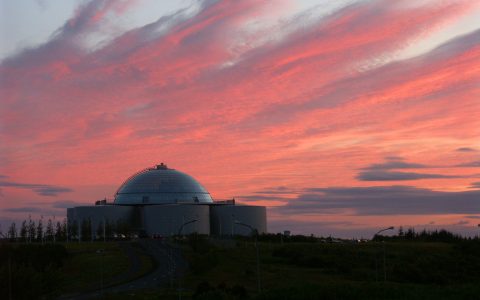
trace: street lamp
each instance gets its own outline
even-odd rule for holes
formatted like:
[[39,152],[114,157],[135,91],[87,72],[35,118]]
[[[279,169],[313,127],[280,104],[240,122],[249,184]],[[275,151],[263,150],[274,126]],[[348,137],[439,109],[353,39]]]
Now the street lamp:
[[[183,223],[180,227],[178,231],[178,235],[179,237],[182,233],[183,228],[187,225],[198,221],[198,218],[191,220]],[[181,291],[182,293],[182,286],[181,279],[179,276],[178,281],[178,286],[179,284],[178,291],[178,296],[180,300],[182,296]],[[171,275],[173,276],[173,269],[172,267],[172,271]],[[171,262],[173,266],[173,261],[171,261]],[[173,259],[172,257],[171,260]]]
[[379,233],[389,230],[393,230],[394,228],[395,227],[391,226],[390,227],[379,230],[377,233],[375,233],[374,237],[378,235],[379,235]]
[[187,225],[198,221],[198,219],[195,219],[188,221],[182,224],[179,229],[178,232],[178,236],[180,236],[184,227],[185,226]]
[[[385,283],[387,279],[386,262],[386,249],[385,242],[386,241],[382,240],[383,250],[383,261],[384,277],[384,281]],[[389,230],[393,230],[394,228],[395,227],[391,226],[390,227],[379,230],[374,236],[375,237],[379,235],[379,233]]]
[[260,267],[259,249],[258,244],[258,230],[247,224],[241,222],[237,220],[235,220],[234,223],[235,224],[247,227],[248,228],[249,228],[254,236],[254,245],[256,249],[256,255],[257,275],[257,280],[258,292],[261,293],[261,286]]

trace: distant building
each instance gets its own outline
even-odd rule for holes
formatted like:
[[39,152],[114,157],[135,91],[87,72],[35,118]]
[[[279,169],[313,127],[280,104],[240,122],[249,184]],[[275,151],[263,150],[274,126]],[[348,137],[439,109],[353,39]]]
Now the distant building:
[[79,232],[82,222],[89,221],[93,236],[96,232],[98,227],[106,223],[120,223],[127,224],[132,232],[142,235],[155,236],[169,236],[177,234],[189,234],[194,233],[210,235],[250,235],[253,228],[260,233],[267,233],[266,216],[266,208],[262,206],[255,206],[237,205],[234,199],[226,201],[215,202],[207,190],[191,176],[168,167],[162,163],[154,167],[145,169],[131,176],[118,188],[113,203],[108,203],[106,199],[97,201],[91,206],[81,206],[67,209],[67,216],[69,224],[76,224]]

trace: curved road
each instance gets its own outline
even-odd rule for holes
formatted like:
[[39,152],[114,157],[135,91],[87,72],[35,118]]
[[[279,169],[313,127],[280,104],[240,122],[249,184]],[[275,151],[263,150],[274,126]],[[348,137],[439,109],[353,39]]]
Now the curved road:
[[[163,241],[147,239],[143,239],[138,241],[146,253],[153,258],[156,264],[156,268],[144,276],[129,282],[117,285],[105,287],[104,289],[86,293],[68,296],[63,296],[59,298],[63,300],[70,299],[74,300],[93,299],[101,297],[103,293],[116,293],[141,289],[149,289],[158,287],[167,283],[172,282],[184,272],[187,267],[187,262],[182,258],[179,247],[172,246]],[[141,267],[141,262],[138,256],[138,252],[133,249],[131,245],[125,246],[122,247],[129,258],[131,265],[128,271],[113,278],[117,282],[126,280],[139,271]]]

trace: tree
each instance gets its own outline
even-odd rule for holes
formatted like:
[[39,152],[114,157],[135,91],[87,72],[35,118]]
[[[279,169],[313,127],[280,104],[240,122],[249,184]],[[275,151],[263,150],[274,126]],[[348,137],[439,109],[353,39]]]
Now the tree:
[[55,234],[55,240],[58,241],[62,241],[64,240],[63,229],[61,224],[58,220],[55,226],[55,231],[54,236]]
[[20,231],[20,236],[22,241],[26,243],[27,241],[28,243],[28,231],[27,222],[25,219],[22,223],[22,225]]
[[399,237],[403,237],[405,234],[404,230],[402,226],[400,226],[398,231],[398,235]]
[[45,233],[45,237],[47,241],[53,241],[54,234],[54,230],[52,221],[50,218],[47,223],[47,225]]
[[409,228],[405,234],[406,239],[411,240],[413,240],[415,237],[416,236],[414,228]]
[[79,232],[78,223],[76,222],[69,222],[68,225],[68,235],[70,238],[71,239],[77,239],[78,237]]
[[36,234],[36,229],[35,222],[30,219],[29,218],[28,231],[28,239],[31,244],[32,240],[35,240]]
[[66,241],[67,239],[68,229],[68,225],[67,220],[65,217],[61,225],[61,239],[62,241]]
[[13,221],[9,228],[8,232],[8,236],[11,242],[14,242],[17,236],[17,233],[15,221],[14,223]]
[[43,230],[43,222],[41,218],[38,222],[37,228],[36,231],[36,238],[38,242],[43,242],[44,233]]

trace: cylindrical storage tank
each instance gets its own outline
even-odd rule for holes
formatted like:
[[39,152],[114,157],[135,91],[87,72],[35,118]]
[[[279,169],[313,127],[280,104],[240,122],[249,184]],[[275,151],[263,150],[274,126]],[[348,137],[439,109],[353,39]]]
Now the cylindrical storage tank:
[[247,236],[252,234],[252,229],[258,230],[258,234],[267,233],[266,214],[266,208],[262,206],[225,205],[210,205],[210,217],[211,229],[210,227],[211,234],[220,236],[225,235],[242,235]]
[[175,204],[158,205],[144,206],[144,228],[147,234],[151,236],[155,235],[164,236],[170,236],[179,234],[186,235],[194,233],[209,235],[210,231],[209,209],[208,205],[194,204],[183,204],[179,205]]
[[103,226],[103,222],[107,222],[111,224],[117,224],[119,221],[129,225],[131,231],[137,230],[141,224],[134,222],[133,217],[134,207],[109,205],[100,205],[98,206],[81,206],[67,209],[67,219],[70,224],[76,223],[79,233],[81,230],[81,226],[84,221],[90,221],[92,233],[92,236],[95,237],[99,227]]

